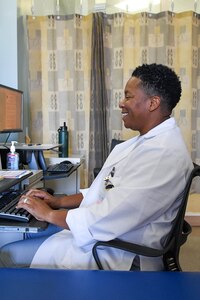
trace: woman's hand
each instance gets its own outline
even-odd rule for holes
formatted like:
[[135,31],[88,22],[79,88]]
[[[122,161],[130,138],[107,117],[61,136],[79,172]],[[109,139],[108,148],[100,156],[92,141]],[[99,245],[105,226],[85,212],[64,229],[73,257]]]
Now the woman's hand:
[[18,208],[22,208],[26,210],[38,220],[42,221],[46,221],[49,223],[51,223],[67,229],[69,229],[67,224],[66,222],[67,210],[55,210],[50,207],[45,201],[39,198],[33,197],[29,195],[26,195],[22,196],[16,207]]
[[42,200],[52,208],[55,209],[61,208],[65,208],[70,209],[79,207],[80,204],[83,198],[83,195],[80,193],[72,195],[67,195],[59,196],[55,197],[46,192],[46,191],[38,189],[32,189],[26,193],[26,196],[29,196],[42,199]]
[[33,189],[29,191],[26,194],[26,196],[29,196],[42,199],[42,200],[52,208],[55,208],[53,209],[59,208],[59,204],[56,198],[57,197],[55,197],[51,195],[47,192],[39,189]]
[[27,195],[22,196],[16,207],[17,208],[22,208],[26,210],[37,219],[41,221],[48,221],[49,223],[49,217],[51,213],[53,210],[45,201],[40,199],[40,198],[33,197],[27,194]]

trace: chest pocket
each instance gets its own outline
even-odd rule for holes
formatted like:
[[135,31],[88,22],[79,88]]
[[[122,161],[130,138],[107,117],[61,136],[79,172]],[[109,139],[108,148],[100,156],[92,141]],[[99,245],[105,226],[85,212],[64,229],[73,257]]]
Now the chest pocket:
[[107,179],[105,179],[105,189],[108,190],[109,190],[120,185],[120,181],[121,177],[115,176],[114,177],[110,177]]

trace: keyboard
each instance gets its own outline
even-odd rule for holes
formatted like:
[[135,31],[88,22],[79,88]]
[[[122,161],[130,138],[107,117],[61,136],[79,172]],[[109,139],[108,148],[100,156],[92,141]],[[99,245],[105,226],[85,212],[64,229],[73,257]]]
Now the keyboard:
[[14,191],[10,192],[8,192],[0,195],[0,220],[1,218],[6,219],[10,219],[16,221],[28,222],[32,216],[31,215],[29,212],[24,209],[20,208],[17,209],[16,206],[22,194],[18,192]]
[[67,173],[72,169],[74,165],[72,164],[61,163],[57,164],[51,165],[47,167],[47,172],[54,174],[58,174]]

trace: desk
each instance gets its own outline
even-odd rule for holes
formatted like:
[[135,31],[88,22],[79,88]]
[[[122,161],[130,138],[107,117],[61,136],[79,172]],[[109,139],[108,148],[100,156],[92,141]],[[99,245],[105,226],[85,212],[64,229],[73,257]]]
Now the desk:
[[[30,170],[44,170],[44,181],[45,187],[54,189],[55,193],[64,194],[73,194],[79,192],[80,184],[80,170],[77,168],[83,163],[83,158],[75,157],[62,158],[53,156],[44,157],[44,151],[53,150],[53,151],[61,145],[59,144],[43,144],[39,145],[35,144],[31,146],[24,144],[16,144],[16,150],[20,156],[20,161],[24,164],[28,164]],[[46,172],[48,164],[54,164],[62,162],[64,160],[69,160],[78,167],[73,169],[73,170],[65,175],[47,176]],[[6,170],[6,154],[10,151],[2,144],[0,144],[0,152],[2,155],[1,159],[2,161],[2,168]],[[6,144],[6,146],[10,147],[10,144]],[[68,176],[67,181],[65,180]]]
[[59,176],[60,175],[56,175],[56,178],[60,177],[58,181],[53,178],[55,176],[50,176],[48,177],[44,176],[44,182],[45,188],[51,187],[54,190],[56,194],[74,194],[79,192],[80,188],[81,166],[83,162],[83,158],[79,157],[62,157],[64,158],[52,156],[47,157],[45,157],[47,165],[60,163],[63,161],[67,160],[71,162],[71,163],[75,165],[74,169],[71,170],[68,174]]
[[[28,145],[26,144],[22,144],[18,143],[20,144],[15,144],[16,151],[23,156],[23,160],[24,160],[26,165],[27,163],[29,167],[29,169],[37,170],[41,169],[45,171],[46,169],[46,164],[43,153],[46,150],[54,150],[60,146],[60,144],[32,144]],[[0,147],[0,151],[3,155],[4,153],[4,158],[2,161],[2,166],[5,170],[6,166],[6,155],[9,151],[10,147],[11,144],[7,143],[8,144],[2,144],[1,142]]]
[[8,300],[12,299],[19,300],[23,299],[25,295],[31,300],[56,300],[66,299],[71,300],[133,300],[199,300],[200,296],[200,273],[166,272],[143,272],[109,271],[52,270],[32,269],[0,269],[0,281],[1,283],[0,296],[2,300]]
[[21,184],[23,180],[27,179],[29,177],[34,173],[31,172],[27,174],[21,178],[4,178],[4,179],[0,181],[0,193],[1,193],[10,189],[10,188],[15,186],[16,185]]
[[[19,143],[15,143],[15,146],[16,150],[39,150],[37,151],[42,150],[42,151],[46,150],[50,150],[56,148],[62,144],[27,144]],[[2,149],[9,148],[10,150],[11,144],[12,143],[5,143],[7,144],[1,143],[0,144],[0,149]]]

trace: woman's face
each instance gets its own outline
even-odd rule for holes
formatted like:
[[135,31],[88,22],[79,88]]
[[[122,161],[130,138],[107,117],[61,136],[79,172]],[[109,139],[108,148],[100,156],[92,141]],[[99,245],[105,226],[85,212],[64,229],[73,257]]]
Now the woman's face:
[[122,119],[126,128],[130,128],[130,129],[139,131],[141,135],[147,132],[148,130],[148,118],[150,113],[151,97],[147,96],[144,91],[140,88],[140,84],[141,80],[135,77],[131,77],[128,81],[126,85],[124,93],[125,93],[125,97],[120,102],[119,107],[121,108],[122,112]]

